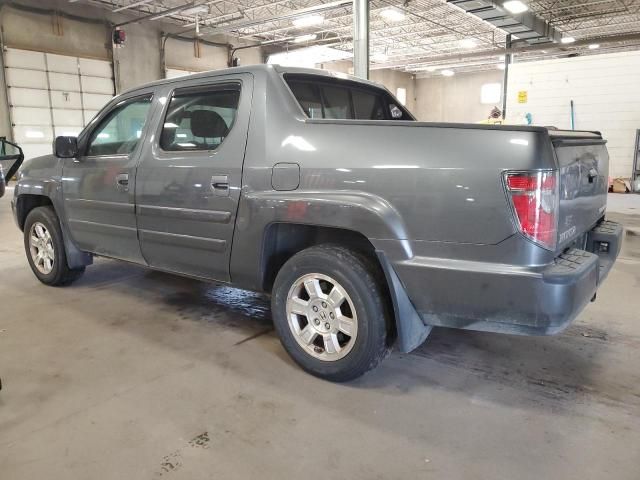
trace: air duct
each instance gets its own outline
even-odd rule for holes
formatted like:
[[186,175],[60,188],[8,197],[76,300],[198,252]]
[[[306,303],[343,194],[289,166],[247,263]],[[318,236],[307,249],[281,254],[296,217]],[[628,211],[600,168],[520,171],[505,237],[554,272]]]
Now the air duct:
[[547,22],[530,11],[514,14],[505,9],[502,1],[478,0],[446,0],[450,3],[504,31],[512,36],[514,44],[522,42],[529,44],[559,43],[561,38],[562,34]]

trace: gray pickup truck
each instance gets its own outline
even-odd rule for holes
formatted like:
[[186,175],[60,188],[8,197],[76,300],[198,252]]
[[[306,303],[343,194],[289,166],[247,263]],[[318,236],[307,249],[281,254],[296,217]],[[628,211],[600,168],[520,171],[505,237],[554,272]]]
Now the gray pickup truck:
[[56,137],[53,155],[27,160],[19,171],[12,205],[30,266],[39,280],[48,285],[65,285],[78,278],[95,255],[119,259],[163,271],[271,293],[274,326],[285,349],[307,372],[334,381],[348,381],[375,367],[393,347],[407,353],[422,343],[434,326],[522,334],[554,334],[567,326],[594,296],[620,251],[622,227],[605,219],[609,158],[601,134],[524,126],[498,126],[418,122],[387,90],[373,83],[322,71],[262,65],[204,73],[145,85],[115,97],[77,137]]

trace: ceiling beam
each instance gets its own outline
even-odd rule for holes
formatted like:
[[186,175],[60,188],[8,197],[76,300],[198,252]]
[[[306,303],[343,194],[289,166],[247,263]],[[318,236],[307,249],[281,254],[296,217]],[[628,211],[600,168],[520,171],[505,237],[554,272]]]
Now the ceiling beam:
[[447,62],[460,61],[471,58],[487,57],[506,54],[519,54],[544,50],[548,51],[555,50],[569,50],[581,46],[586,46],[592,43],[605,44],[610,43],[632,41],[640,41],[640,33],[632,33],[634,34],[613,35],[579,40],[569,45],[542,44],[523,47],[515,47],[508,49],[498,49],[478,51],[461,54],[444,55],[418,58],[413,61],[407,59],[400,62],[390,62],[378,64],[370,68],[373,69],[379,69],[400,67],[404,67],[408,64],[414,64],[436,62]]
[[112,12],[114,13],[139,6],[148,4],[154,1],[155,0],[141,0],[113,9]]

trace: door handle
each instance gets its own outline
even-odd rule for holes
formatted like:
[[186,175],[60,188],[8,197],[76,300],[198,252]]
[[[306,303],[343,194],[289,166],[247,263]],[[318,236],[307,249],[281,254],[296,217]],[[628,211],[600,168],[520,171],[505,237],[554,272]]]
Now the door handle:
[[129,175],[126,173],[122,174],[120,174],[116,175],[115,180],[116,178],[116,186],[125,190],[126,192],[128,189],[129,179]]
[[213,191],[216,196],[229,196],[230,192],[228,175],[214,175],[211,179],[211,187]]

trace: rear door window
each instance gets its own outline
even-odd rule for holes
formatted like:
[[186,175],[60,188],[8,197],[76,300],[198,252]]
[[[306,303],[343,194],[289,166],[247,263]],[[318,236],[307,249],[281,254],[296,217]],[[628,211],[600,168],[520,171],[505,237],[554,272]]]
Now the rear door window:
[[310,118],[353,120],[414,120],[410,113],[385,90],[360,84],[356,82],[339,79],[328,79],[312,75],[296,75],[286,74],[285,80],[306,115]]
[[322,94],[324,109],[324,118],[331,119],[354,119],[354,117],[351,106],[350,93],[349,89],[339,86],[324,85],[322,88]]

